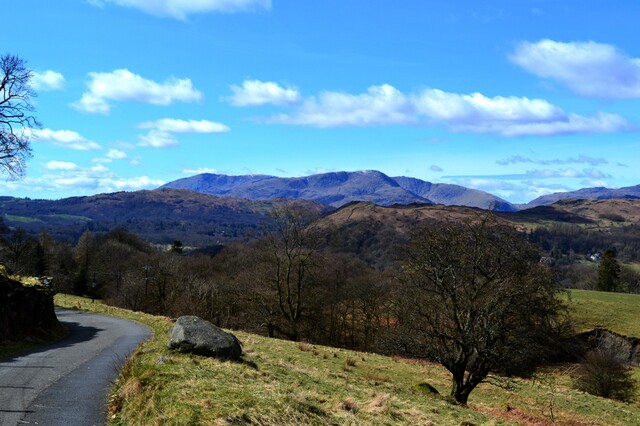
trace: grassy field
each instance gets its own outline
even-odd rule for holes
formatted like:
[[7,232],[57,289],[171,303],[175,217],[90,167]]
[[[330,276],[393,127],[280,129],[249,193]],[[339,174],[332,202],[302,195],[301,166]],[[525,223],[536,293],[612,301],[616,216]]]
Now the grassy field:
[[615,293],[581,290],[569,290],[568,295],[568,302],[572,316],[575,320],[580,330],[589,330],[595,328],[605,328],[625,336],[640,338],[640,295],[636,294]]
[[4,214],[4,219],[11,222],[24,223],[40,222],[42,221],[36,218],[20,216]]
[[124,367],[110,397],[109,425],[218,425],[241,424],[268,425],[514,425],[637,425],[640,418],[640,394],[631,404],[611,401],[572,390],[570,379],[563,373],[568,366],[559,366],[545,372],[534,380],[516,380],[512,391],[484,384],[472,394],[468,408],[449,403],[444,397],[424,393],[415,386],[426,381],[446,396],[451,376],[443,368],[435,364],[273,339],[234,331],[243,344],[246,363],[220,362],[212,359],[170,352],[166,347],[172,323],[168,319],[111,307],[79,297],[56,295],[56,305],[128,318],[148,325],[154,330],[154,337],[140,346]]

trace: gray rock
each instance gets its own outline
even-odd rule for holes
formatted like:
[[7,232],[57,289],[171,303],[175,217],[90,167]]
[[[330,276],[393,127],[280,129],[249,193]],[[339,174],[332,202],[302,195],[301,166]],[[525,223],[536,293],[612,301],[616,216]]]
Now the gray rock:
[[171,337],[168,344],[169,349],[175,350],[181,352],[213,357],[225,360],[238,361],[242,356],[242,350],[240,342],[235,336],[196,316],[183,316],[178,318],[172,330]]

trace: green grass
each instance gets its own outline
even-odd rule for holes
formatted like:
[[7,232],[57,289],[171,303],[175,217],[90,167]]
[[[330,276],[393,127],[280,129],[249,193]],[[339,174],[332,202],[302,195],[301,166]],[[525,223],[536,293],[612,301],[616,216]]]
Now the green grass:
[[[217,425],[240,424],[269,425],[418,425],[456,425],[467,424],[482,425],[551,424],[552,419],[559,425],[635,425],[640,417],[640,394],[631,404],[611,401],[572,390],[570,380],[564,372],[567,366],[550,369],[534,380],[514,380],[515,389],[511,391],[489,385],[482,385],[471,394],[469,407],[462,407],[449,403],[446,398],[426,394],[415,385],[426,381],[446,396],[451,376],[443,368],[435,364],[273,339],[242,332],[234,332],[243,343],[246,363],[221,362],[213,359],[170,352],[166,346],[172,324],[169,319],[111,307],[79,297],[56,295],[56,305],[131,319],[146,324],[154,330],[154,337],[141,345],[124,367],[110,397],[109,425]],[[171,362],[159,363],[160,357],[169,357]]]
[[588,330],[596,328],[605,328],[625,336],[640,338],[640,295],[582,290],[571,290],[567,293],[572,316],[575,320],[580,330]]
[[41,220],[36,218],[21,216],[5,214],[4,217],[5,220],[11,222],[24,223],[28,223],[41,222]]
[[67,214],[53,214],[51,215],[47,215],[48,218],[56,219],[60,219],[70,221],[92,222],[91,218],[84,216],[73,215]]

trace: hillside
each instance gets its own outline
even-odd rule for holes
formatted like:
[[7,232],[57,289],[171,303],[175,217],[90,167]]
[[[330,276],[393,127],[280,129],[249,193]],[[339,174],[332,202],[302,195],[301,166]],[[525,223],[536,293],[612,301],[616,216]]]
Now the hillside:
[[[276,200],[252,201],[228,197],[218,197],[185,190],[162,189],[151,191],[121,192],[84,197],[75,197],[58,200],[35,200],[6,197],[0,197],[0,211],[4,222],[10,226],[23,228],[32,233],[37,233],[41,229],[47,229],[54,237],[75,242],[85,229],[100,232],[122,226],[151,242],[166,244],[180,239],[184,244],[202,246],[222,243],[243,237],[246,232],[257,229],[269,210],[290,201]],[[322,212],[327,208],[301,199],[297,202]]]
[[548,205],[564,199],[590,199],[599,200],[617,198],[640,198],[640,185],[634,185],[636,186],[625,187],[617,189],[612,189],[601,187],[585,188],[574,191],[560,192],[542,196],[535,199],[524,205],[520,206],[521,209],[527,209],[542,205]]
[[385,206],[396,204],[410,204],[414,203],[470,206],[502,211],[515,211],[515,207],[506,201],[487,193],[454,185],[432,183],[413,178],[403,177],[392,178],[378,171],[361,171],[359,172],[334,172],[295,178],[284,178],[262,175],[231,176],[212,174],[202,174],[165,184],[162,188],[186,189],[219,196],[231,196],[253,200],[280,198],[305,199],[337,207],[356,201],[366,201]]
[[394,177],[393,179],[402,187],[436,204],[476,207],[488,210],[505,212],[516,211],[516,206],[494,195],[478,190],[472,189],[457,185],[427,182],[422,180],[408,177]]
[[155,337],[142,345],[123,370],[110,397],[109,425],[177,424],[342,425],[370,424],[389,425],[421,424],[426,425],[582,425],[635,425],[640,412],[640,393],[632,403],[622,403],[593,396],[573,390],[564,365],[540,373],[535,380],[513,379],[511,391],[484,383],[471,395],[469,407],[453,405],[443,397],[423,392],[415,386],[427,382],[446,395],[450,382],[450,375],[437,364],[273,339],[242,332],[234,332],[244,345],[246,363],[227,363],[201,357],[170,352],[165,345],[171,325],[169,319],[111,307],[76,297],[58,295],[56,301],[60,306],[93,311],[136,320],[149,325],[154,331]]
[[623,225],[631,225],[640,223],[640,198],[614,198],[610,199],[569,199],[561,200],[547,206],[539,206],[517,212],[503,217],[510,217],[519,222],[527,222],[540,225],[552,222],[573,223],[586,225],[590,228],[604,228],[619,227]]

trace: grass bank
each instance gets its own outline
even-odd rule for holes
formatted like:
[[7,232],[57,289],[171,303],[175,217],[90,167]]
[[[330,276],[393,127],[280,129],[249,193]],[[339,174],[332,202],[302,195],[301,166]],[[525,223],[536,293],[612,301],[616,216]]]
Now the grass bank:
[[270,425],[512,425],[520,424],[549,425],[636,425],[640,416],[640,394],[632,404],[611,401],[572,390],[569,378],[562,374],[565,367],[550,369],[534,380],[515,380],[511,391],[484,384],[471,395],[469,407],[456,406],[439,396],[425,393],[415,386],[426,381],[445,395],[448,391],[450,376],[443,368],[435,364],[273,339],[241,332],[234,332],[242,342],[248,362],[243,364],[228,363],[202,357],[174,353],[165,348],[172,325],[169,319],[111,307],[73,296],[56,295],[56,303],[60,306],[84,310],[136,320],[153,328],[154,337],[141,345],[123,369],[110,397],[109,425],[224,425],[237,424]]
[[572,317],[574,318],[579,329],[586,330],[597,328],[605,328],[625,336],[640,338],[640,295],[634,294],[617,293],[582,290],[570,290],[567,295]]

